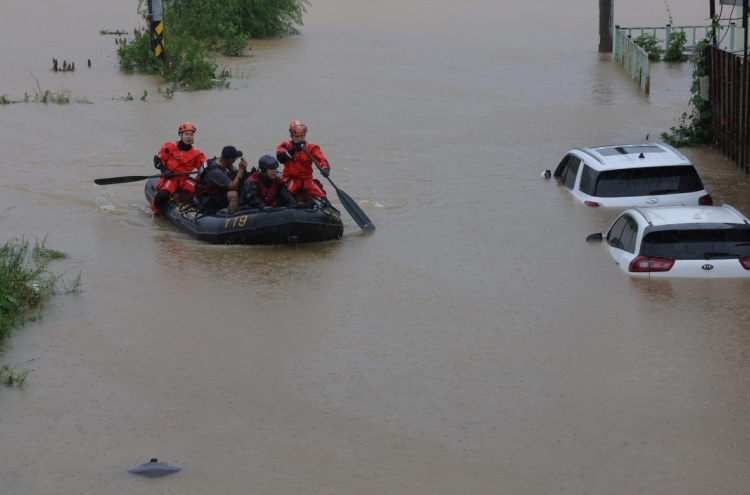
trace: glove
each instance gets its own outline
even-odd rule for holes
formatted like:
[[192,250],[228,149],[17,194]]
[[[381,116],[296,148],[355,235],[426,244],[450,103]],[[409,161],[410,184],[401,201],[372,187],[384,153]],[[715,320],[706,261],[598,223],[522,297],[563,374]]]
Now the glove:
[[263,212],[267,213],[271,213],[273,211],[273,207],[269,206],[266,206],[262,208]]
[[163,173],[164,177],[169,180],[170,179],[172,179],[174,175],[171,171],[167,170],[166,169]]
[[278,162],[282,164],[286,163],[287,162],[291,159],[293,158],[293,151],[289,150],[291,151],[278,152],[276,156]]
[[299,142],[294,142],[294,149],[297,151],[302,151],[304,144],[305,144],[304,141],[297,141]]
[[153,159],[154,167],[159,170],[163,170],[164,169],[164,165],[159,158],[158,155],[155,155]]
[[322,168],[321,171],[322,175],[326,178],[328,178],[330,174],[330,168],[328,167],[326,168]]

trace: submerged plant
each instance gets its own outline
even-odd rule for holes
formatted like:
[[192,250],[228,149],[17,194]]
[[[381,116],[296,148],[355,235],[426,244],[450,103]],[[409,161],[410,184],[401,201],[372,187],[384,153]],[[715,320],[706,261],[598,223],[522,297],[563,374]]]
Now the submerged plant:
[[672,31],[669,36],[667,48],[664,54],[664,61],[684,61],[687,59],[683,54],[687,39],[687,34],[683,31]]
[[[302,17],[310,0],[215,0],[208,2],[201,0],[163,0],[165,59],[164,63],[152,54],[149,36],[136,36],[133,40],[119,44],[118,51],[121,70],[126,73],[139,72],[162,76],[172,86],[172,90],[183,89],[198,90],[229,86],[226,77],[216,75],[217,65],[212,52],[218,51],[227,56],[243,56],[248,49],[247,42],[250,38],[266,38],[298,33],[297,26],[302,26]],[[139,0],[138,12],[145,17],[147,13],[147,0]]]
[[[46,236],[41,242],[36,241],[32,247],[27,239],[12,239],[0,247],[0,352],[3,341],[11,335],[12,331],[25,324],[27,312],[34,309],[36,314],[31,316],[28,320],[35,320],[40,314],[46,302],[53,296],[59,293],[58,283],[62,283],[66,293],[77,293],[81,291],[81,274],[74,280],[68,283],[61,281],[61,275],[52,274],[48,269],[50,261],[68,257],[65,253],[46,247]],[[22,386],[28,374],[28,370],[17,373],[12,370],[9,365],[1,365],[0,370],[0,382],[10,386]],[[1,220],[5,212],[0,215]]]
[[18,387],[22,387],[28,375],[31,370],[24,370],[19,373],[14,372],[8,364],[0,366],[0,383],[12,388],[14,386]]
[[650,60],[655,61],[659,61],[664,50],[661,46],[662,41],[652,34],[645,33],[634,39],[634,42],[643,48],[648,55]]

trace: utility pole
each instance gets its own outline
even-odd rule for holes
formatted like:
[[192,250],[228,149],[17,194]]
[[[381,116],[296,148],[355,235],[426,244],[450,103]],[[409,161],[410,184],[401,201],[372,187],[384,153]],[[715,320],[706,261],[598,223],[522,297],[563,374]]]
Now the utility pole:
[[743,2],[743,22],[742,27],[743,25],[744,43],[743,47],[744,49],[744,59],[747,60],[748,56],[748,13],[749,1],[745,0]]
[[[710,14],[710,18],[712,24],[716,13],[716,9],[715,0],[710,0],[709,2]],[[711,43],[713,46],[717,46],[717,34],[715,28],[712,28],[711,33]]]
[[152,53],[158,58],[164,61],[165,57],[163,34],[164,25],[163,22],[163,14],[161,0],[148,0],[149,32]]
[[613,6],[614,0],[599,0],[599,8],[600,12],[599,21],[599,44],[598,53],[613,53]]

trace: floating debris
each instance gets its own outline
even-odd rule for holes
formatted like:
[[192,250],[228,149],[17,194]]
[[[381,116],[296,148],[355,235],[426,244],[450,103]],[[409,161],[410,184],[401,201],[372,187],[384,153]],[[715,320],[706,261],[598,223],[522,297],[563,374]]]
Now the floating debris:
[[128,469],[127,472],[138,475],[153,477],[163,476],[175,473],[181,471],[182,467],[170,466],[164,462],[158,462],[156,458],[152,458],[149,463],[145,463],[136,468]]
[[92,60],[88,59],[88,67],[91,68],[91,61]]

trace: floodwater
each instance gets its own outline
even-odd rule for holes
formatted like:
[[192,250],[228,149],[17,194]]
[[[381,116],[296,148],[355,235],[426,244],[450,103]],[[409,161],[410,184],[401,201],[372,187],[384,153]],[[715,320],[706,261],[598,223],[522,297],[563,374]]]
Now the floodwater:
[[[750,333],[748,329],[750,281],[632,280],[616,268],[605,246],[585,244],[585,235],[606,229],[618,212],[586,208],[554,182],[539,177],[574,146],[654,141],[687,107],[691,66],[655,63],[649,97],[609,58],[598,56],[596,1],[499,2],[495,0],[313,0],[300,36],[251,43],[252,57],[220,60],[233,71],[230,89],[160,97],[157,78],[117,73],[114,36],[99,36],[99,29],[131,29],[138,25],[135,2],[5,2],[0,25],[0,93],[17,100],[37,85],[55,92],[65,88],[93,104],[17,104],[0,106],[0,210],[13,206],[0,222],[0,239],[48,236],[48,246],[71,253],[52,267],[69,279],[82,272],[84,294],[56,296],[40,320],[15,333],[2,361],[32,372],[22,389],[0,389],[0,494],[196,493],[591,494],[733,494],[750,492]],[[94,178],[152,173],[151,157],[185,119],[197,123],[197,146],[211,157],[231,143],[255,160],[284,140],[289,120],[303,118],[332,164],[332,179],[358,202],[379,229],[363,234],[349,218],[341,241],[294,247],[210,246],[192,240],[149,212],[141,184],[94,186]],[[686,150],[715,200],[750,213],[750,181],[715,150]],[[617,7],[615,22],[621,25],[665,25],[668,17],[660,1],[635,0]],[[154,457],[185,469],[177,475],[150,481],[124,472]],[[704,24],[709,6],[703,0],[671,5],[676,24]],[[50,73],[52,57],[76,62],[76,73]]]

